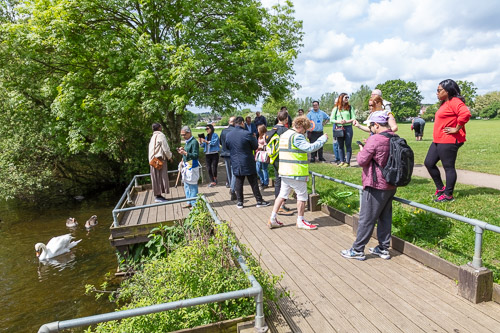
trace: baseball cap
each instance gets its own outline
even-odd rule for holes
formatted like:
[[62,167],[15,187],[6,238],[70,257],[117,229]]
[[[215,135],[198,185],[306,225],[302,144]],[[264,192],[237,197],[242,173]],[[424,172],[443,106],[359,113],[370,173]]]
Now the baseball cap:
[[376,111],[372,113],[371,113],[367,120],[366,119],[363,123],[365,124],[376,123],[387,123],[389,118],[389,117],[385,111]]
[[377,95],[382,96],[382,93],[380,89],[374,89],[371,94],[373,95]]

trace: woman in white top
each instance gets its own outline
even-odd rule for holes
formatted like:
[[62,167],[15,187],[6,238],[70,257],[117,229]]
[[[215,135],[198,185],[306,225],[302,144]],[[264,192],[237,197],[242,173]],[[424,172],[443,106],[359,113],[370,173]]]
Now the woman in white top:
[[[370,98],[369,103],[369,107],[370,113],[366,121],[364,123],[369,125],[371,116],[376,112],[382,112],[389,117],[388,123],[390,128],[392,132],[396,132],[398,129],[397,123],[391,111],[384,110],[382,97],[376,95]],[[361,125],[356,119],[353,123],[354,126],[364,131],[369,133],[371,131],[367,126]]]
[[168,173],[167,160],[171,160],[172,156],[166,137],[162,132],[162,126],[158,123],[153,123],[152,126],[153,134],[150,140],[149,147],[149,152],[148,156],[150,162],[155,157],[165,162],[160,170],[150,166],[150,170],[153,192],[155,196],[155,202],[159,203],[168,201],[160,194],[165,193],[169,193],[169,184]]

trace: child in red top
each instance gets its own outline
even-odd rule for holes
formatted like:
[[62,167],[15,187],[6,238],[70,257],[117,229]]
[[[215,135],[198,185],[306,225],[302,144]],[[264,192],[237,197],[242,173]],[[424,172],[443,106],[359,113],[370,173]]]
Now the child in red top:
[[[424,163],[436,186],[435,201],[439,202],[454,201],[453,192],[457,177],[455,165],[458,150],[466,140],[465,124],[469,121],[471,114],[465,103],[464,99],[460,94],[460,89],[455,81],[448,79],[443,81],[438,85],[437,94],[438,99],[441,100],[441,106],[437,112],[436,111],[433,135],[433,141],[429,149]],[[437,164],[440,159],[446,174],[446,186],[444,186]]]

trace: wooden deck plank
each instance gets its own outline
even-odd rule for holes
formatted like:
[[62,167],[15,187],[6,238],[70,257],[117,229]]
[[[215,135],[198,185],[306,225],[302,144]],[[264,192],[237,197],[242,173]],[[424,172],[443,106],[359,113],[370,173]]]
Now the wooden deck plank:
[[[277,325],[270,325],[272,332],[496,332],[500,326],[500,305],[493,302],[473,304],[458,296],[455,282],[408,257],[391,250],[392,260],[385,260],[367,254],[367,260],[362,262],[341,257],[339,251],[350,247],[354,239],[351,228],[320,212],[306,212],[306,218],[320,226],[316,231],[299,230],[295,226],[296,215],[289,217],[279,217],[287,225],[283,228],[270,230],[265,226],[273,207],[255,208],[256,201],[248,184],[244,188],[244,209],[236,209],[236,201],[229,201],[229,190],[224,187],[225,179],[224,163],[219,163],[218,186],[210,188],[205,185],[199,185],[199,193],[204,193],[221,219],[229,222],[237,237],[258,259],[264,269],[276,275],[284,274],[278,286],[290,292],[292,296],[279,299],[279,308],[272,308],[273,315],[266,319],[275,321]],[[173,204],[151,209],[141,217],[148,223],[161,220],[185,218],[190,211],[181,207],[186,204]],[[170,201],[185,197],[182,183],[178,188],[172,187],[170,193],[164,196]],[[274,188],[269,188],[262,192],[264,199],[274,203]],[[152,194],[138,192],[135,202],[152,200]],[[141,215],[133,212],[124,214],[124,218],[138,222]],[[289,200],[289,205],[295,208],[295,200]],[[367,248],[376,244],[376,240],[371,240]]]
[[[131,211],[131,213],[125,223],[125,225],[137,225],[141,216],[141,210],[133,210],[135,211]],[[145,201],[147,191],[141,191],[136,193],[138,194],[133,198],[134,202],[134,206],[140,206],[144,205],[144,199]]]

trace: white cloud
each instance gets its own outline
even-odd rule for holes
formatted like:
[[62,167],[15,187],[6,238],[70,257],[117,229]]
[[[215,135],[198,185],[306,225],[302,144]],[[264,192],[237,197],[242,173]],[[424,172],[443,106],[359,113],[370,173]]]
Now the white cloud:
[[[303,21],[305,34],[304,47],[296,63],[296,81],[303,87],[296,92],[297,97],[317,97],[326,92],[353,92],[363,84],[372,87],[391,79],[400,79],[417,82],[426,103],[436,102],[435,89],[442,79],[466,80],[474,82],[480,94],[500,89],[500,65],[498,59],[500,52],[500,7],[495,0],[470,1],[464,0],[385,0],[379,1],[357,0],[293,0],[297,18]],[[270,6],[279,0],[262,0],[263,4]]]

